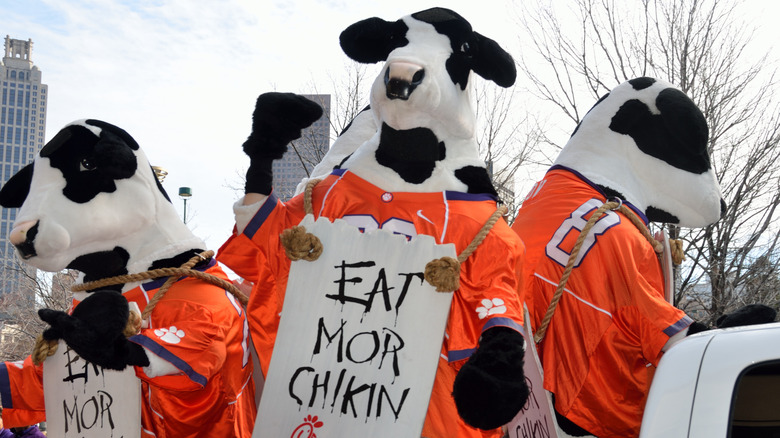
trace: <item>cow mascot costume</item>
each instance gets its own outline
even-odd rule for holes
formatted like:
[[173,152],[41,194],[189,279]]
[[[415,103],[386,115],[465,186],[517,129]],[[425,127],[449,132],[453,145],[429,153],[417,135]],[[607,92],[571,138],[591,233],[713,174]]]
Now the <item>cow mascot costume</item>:
[[[34,162],[21,169],[0,191],[0,203],[7,208],[20,208],[10,238],[24,261],[44,271],[76,270],[81,273],[71,313],[42,309],[38,314],[52,326],[43,333],[44,341],[62,340],[83,359],[108,369],[120,370],[132,365],[142,387],[142,437],[243,437],[250,436],[256,412],[247,322],[239,298],[228,292],[231,285],[204,245],[182,222],[139,146],[123,129],[98,120],[80,120],[68,125],[41,149]],[[30,356],[22,363],[0,364],[0,390],[5,424],[29,424],[44,420],[42,373],[46,363],[36,366]],[[124,335],[129,315],[129,303],[135,303],[143,313],[136,330]],[[189,273],[158,273],[183,266]]]
[[[316,217],[354,219],[370,217],[379,225],[398,219],[410,225],[403,233],[434,236],[437,244],[453,243],[460,254],[497,209],[497,198],[474,138],[475,119],[471,105],[468,84],[471,71],[506,88],[514,83],[516,75],[513,59],[496,42],[471,30],[470,24],[451,10],[435,8],[409,15],[393,23],[375,17],[353,24],[340,35],[341,47],[353,60],[364,63],[387,62],[371,88],[371,111],[379,129],[311,190],[311,204]],[[460,267],[460,286],[454,294],[422,437],[436,438],[500,436],[500,426],[510,421],[524,405],[528,392],[523,373],[522,301],[516,284],[524,250],[523,245],[501,217],[478,247]],[[219,260],[255,284],[248,307],[251,331],[265,373],[270,361],[290,265],[280,245],[280,232],[298,224],[304,216],[304,195],[282,203],[272,192],[271,162],[283,155],[288,141],[302,134],[294,129],[318,119],[322,109],[300,96],[268,92],[257,99],[251,134],[243,146],[250,159],[245,196],[235,204],[236,231],[219,251]],[[268,141],[281,138],[278,131],[290,130],[286,141]]]
[[[562,430],[572,436],[637,437],[653,370],[665,350],[683,336],[707,329],[665,300],[662,268],[647,229],[649,221],[701,228],[717,221],[725,205],[707,153],[708,128],[703,114],[685,94],[664,81],[643,77],[624,82],[601,99],[585,116],[551,168],[527,196],[512,227],[528,247],[523,278],[533,328],[537,335],[546,389],[553,394],[555,413]],[[751,306],[738,313],[745,323],[770,322],[776,312],[764,306]],[[594,219],[577,248],[575,244],[590,218]],[[572,267],[566,283],[560,283],[568,264]],[[549,325],[544,320],[551,306]],[[726,319],[719,326],[733,325]],[[560,289],[559,301],[552,299]]]

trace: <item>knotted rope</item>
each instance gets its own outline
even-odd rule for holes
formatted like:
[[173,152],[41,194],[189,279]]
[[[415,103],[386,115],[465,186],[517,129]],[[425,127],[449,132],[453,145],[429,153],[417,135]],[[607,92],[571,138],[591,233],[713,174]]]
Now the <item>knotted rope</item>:
[[493,213],[473,239],[469,245],[458,255],[457,260],[450,257],[444,257],[431,261],[425,266],[424,277],[427,282],[435,287],[437,292],[450,292],[458,289],[460,285],[459,281],[460,277],[460,267],[485,239],[497,221],[508,212],[508,208],[502,205]]
[[[295,261],[303,259],[309,261],[317,260],[323,251],[323,247],[319,238],[315,235],[306,231],[305,227],[298,225],[283,231],[280,237],[281,243],[289,260]],[[307,182],[304,193],[304,210],[305,214],[313,214],[312,192],[314,187],[322,180],[318,179],[312,179]]]
[[[134,274],[122,275],[74,285],[70,288],[74,292],[94,290],[109,286],[141,281],[165,277],[169,277],[152,298],[140,315],[130,310],[128,321],[124,333],[127,338],[140,332],[142,321],[149,317],[157,304],[161,300],[172,285],[181,278],[186,276],[196,278],[224,289],[233,295],[245,307],[248,299],[235,285],[211,274],[192,269],[200,260],[207,260],[214,256],[214,251],[209,250],[195,256],[178,268],[161,268]],[[47,357],[56,353],[58,340],[45,340],[41,334],[37,337],[32,356],[33,361],[36,365],[42,363]]]
[[[608,210],[616,210],[622,213],[631,221],[650,244],[655,252],[660,255],[663,251],[663,244],[655,239],[646,225],[634,212],[620,201],[608,201],[598,208],[591,216],[581,231],[572,250],[559,283],[538,330],[534,335],[534,339],[537,344],[544,338],[547,329],[562,296],[567,282],[572,272],[577,257],[586,237],[599,218]],[[673,262],[678,265],[683,261],[684,255],[682,248],[682,241],[670,239]]]
[[[493,213],[468,246],[456,259],[445,257],[431,261],[425,266],[424,278],[440,292],[450,292],[459,288],[460,266],[477,248],[482,242],[495,224],[508,210],[505,206],[501,206]],[[288,258],[293,261],[302,260],[313,261],[318,259],[323,249],[322,244],[318,237],[306,231],[304,226],[295,226],[283,231],[280,237],[281,243]],[[313,215],[312,193],[314,186],[321,181],[317,179],[308,181],[304,193],[304,213]]]

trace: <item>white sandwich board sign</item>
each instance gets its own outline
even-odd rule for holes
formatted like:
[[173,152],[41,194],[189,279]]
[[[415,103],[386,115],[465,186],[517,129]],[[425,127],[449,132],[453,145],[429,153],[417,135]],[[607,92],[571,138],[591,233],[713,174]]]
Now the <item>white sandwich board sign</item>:
[[314,219],[309,214],[300,224],[320,239],[325,249],[317,261],[297,261],[292,263],[276,342],[260,404],[253,438],[327,438],[358,437],[389,438],[420,436],[440,355],[444,331],[453,293],[439,293],[423,279],[424,268],[429,261],[445,256],[455,257],[454,245],[437,245],[431,236],[418,236],[410,240],[403,236],[380,230],[365,233],[341,220]]
[[137,438],[141,436],[141,384],[131,366],[122,371],[108,370],[87,362],[81,358],[61,340],[56,353],[45,360],[43,364],[43,379],[47,429],[47,436],[62,438]]

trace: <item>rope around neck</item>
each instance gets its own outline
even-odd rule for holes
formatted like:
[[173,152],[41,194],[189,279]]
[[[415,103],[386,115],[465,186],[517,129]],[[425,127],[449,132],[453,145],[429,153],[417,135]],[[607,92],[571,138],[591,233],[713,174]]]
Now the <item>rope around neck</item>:
[[[573,270],[573,266],[586,237],[599,218],[608,210],[616,210],[624,214],[635,226],[651,245],[654,251],[658,254],[663,253],[663,245],[652,236],[648,228],[640,218],[629,208],[621,202],[615,201],[607,201],[593,213],[581,231],[575,243],[557,288],[549,305],[538,331],[534,335],[534,341],[538,344],[544,338],[546,331],[564,291],[567,282]],[[673,249],[673,258],[675,264],[680,264],[684,256],[681,242],[677,241],[671,241]]]
[[[116,276],[90,282],[73,285],[70,289],[74,292],[94,290],[108,286],[116,285],[165,277],[169,277],[149,302],[140,316],[131,311],[124,334],[129,337],[138,333],[141,327],[141,322],[150,316],[155,307],[174,283],[184,276],[196,278],[224,289],[230,293],[246,308],[248,299],[235,285],[211,274],[192,269],[200,260],[207,260],[214,256],[214,251],[208,250],[195,256],[178,268],[163,268],[132,274]],[[33,362],[37,365],[41,363],[48,357],[56,353],[59,340],[45,340],[41,334],[36,339],[32,355]]]
[[472,240],[470,244],[458,255],[457,260],[450,257],[444,257],[430,261],[425,268],[424,277],[427,282],[435,287],[437,292],[449,292],[457,290],[460,286],[460,267],[485,239],[495,224],[499,219],[507,214],[508,210],[506,206],[502,205],[493,213]]
[[[477,248],[484,240],[496,222],[508,212],[508,208],[502,205],[493,213],[467,247],[458,255],[457,259],[446,257],[430,261],[425,267],[424,276],[425,280],[436,288],[437,292],[450,292],[459,288],[460,266]],[[318,237],[306,231],[304,226],[295,226],[281,232],[280,240],[286,254],[290,260],[295,261],[303,259],[309,261],[317,260],[321,254],[323,249],[322,244]],[[307,182],[304,194],[304,214],[313,214],[312,192],[314,187],[322,180],[316,179]]]

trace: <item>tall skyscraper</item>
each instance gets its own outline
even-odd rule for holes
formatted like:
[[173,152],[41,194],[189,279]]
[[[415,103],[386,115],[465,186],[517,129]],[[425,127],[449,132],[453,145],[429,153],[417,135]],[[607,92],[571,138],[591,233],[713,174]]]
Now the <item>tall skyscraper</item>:
[[[33,42],[15,39],[5,36],[5,53],[0,66],[0,77],[2,93],[2,99],[0,107],[0,181],[2,185],[21,168],[28,163],[32,162],[36,153],[41,149],[45,141],[46,110],[47,104],[47,85],[41,83],[42,73],[33,63],[31,57]],[[13,247],[8,241],[8,236],[16,216],[16,209],[3,209],[0,213],[0,280],[0,299],[7,294],[20,291],[26,286],[26,279],[36,274],[32,268],[23,268],[19,262]],[[24,294],[32,299],[32,293]]]
[[288,150],[281,160],[274,161],[272,169],[274,178],[273,184],[275,196],[284,201],[289,200],[294,194],[296,187],[302,179],[308,177],[310,173],[328,151],[330,143],[330,125],[329,121],[330,107],[330,95],[302,95],[323,107],[323,116],[317,121],[302,132],[302,137],[288,144]]

